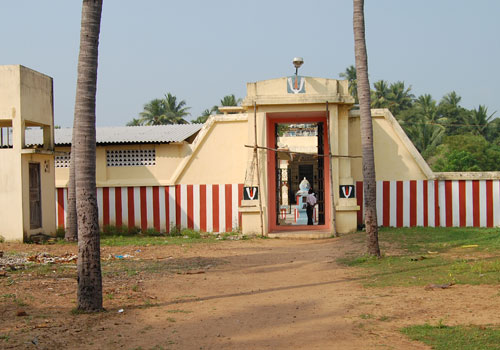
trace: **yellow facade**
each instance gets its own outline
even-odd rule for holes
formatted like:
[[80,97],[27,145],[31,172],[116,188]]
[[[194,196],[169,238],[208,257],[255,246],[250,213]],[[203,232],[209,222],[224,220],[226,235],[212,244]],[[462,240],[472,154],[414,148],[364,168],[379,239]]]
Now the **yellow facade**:
[[[48,235],[55,234],[55,201],[54,164],[53,151],[54,147],[53,112],[53,101],[52,78],[19,65],[0,66],[0,125],[3,135],[0,156],[2,163],[0,170],[0,202],[2,210],[0,210],[0,234],[3,239],[22,241],[35,234],[42,233]],[[29,127],[40,127],[43,131],[43,145],[35,147],[25,144],[25,130]],[[8,134],[9,142],[4,143]]]

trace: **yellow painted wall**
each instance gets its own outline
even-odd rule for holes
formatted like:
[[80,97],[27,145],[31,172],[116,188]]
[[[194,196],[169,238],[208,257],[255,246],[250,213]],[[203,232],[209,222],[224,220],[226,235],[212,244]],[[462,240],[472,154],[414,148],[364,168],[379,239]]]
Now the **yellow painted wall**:
[[196,184],[220,184],[243,183],[245,175],[248,149],[243,146],[248,143],[247,124],[247,120],[237,120],[233,121],[218,121],[214,123],[200,143],[194,150],[189,162],[187,163],[177,179],[176,183]]
[[[373,133],[375,158],[376,176],[377,180],[387,181],[392,180],[414,180],[427,179],[427,177],[408,149],[405,143],[396,132],[390,122],[381,116],[376,116],[372,118],[373,122]],[[360,121],[359,117],[349,117],[349,155],[362,155],[360,132]],[[352,174],[355,181],[362,181],[362,158],[353,158],[351,161]]]
[[[98,187],[133,186],[142,186],[171,185],[171,178],[181,162],[184,159],[191,153],[190,145],[186,143],[175,143],[171,144],[149,144],[127,145],[98,145],[96,152],[96,178]],[[106,167],[106,150],[126,150],[128,149],[155,149],[156,155],[156,165],[150,166],[132,166]],[[69,176],[69,168],[56,168],[56,187],[67,187]],[[56,147],[56,152],[70,152],[70,147]]]
[[[33,233],[55,234],[55,207],[54,166],[52,150],[53,140],[52,78],[20,65],[0,66],[0,126],[12,126],[12,141],[13,147],[9,149],[0,149],[0,158],[2,162],[0,169],[0,234],[7,240],[22,240]],[[29,172],[28,167],[29,161],[41,162],[41,189],[42,227],[37,230],[30,230],[29,219]],[[25,126],[43,126],[44,132],[44,144],[43,149],[26,148],[24,144],[24,134]],[[48,161],[48,172],[44,172],[44,161]]]
[[23,238],[22,234],[23,230],[22,199],[22,185],[21,154],[13,149],[0,149],[0,157],[2,160],[2,165],[0,169],[0,237],[10,241],[17,240],[21,241]]

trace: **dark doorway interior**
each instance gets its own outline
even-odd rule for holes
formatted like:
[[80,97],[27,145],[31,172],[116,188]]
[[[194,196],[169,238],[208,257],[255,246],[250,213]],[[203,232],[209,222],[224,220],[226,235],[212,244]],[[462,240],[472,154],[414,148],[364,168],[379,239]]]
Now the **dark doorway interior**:
[[41,195],[40,172],[40,163],[29,163],[29,194],[30,216],[30,229],[37,229],[42,227],[41,201]]
[[[313,211],[314,225],[325,225],[324,207],[324,160],[322,156],[317,156],[323,154],[323,123],[318,121],[313,123],[276,123],[275,139],[278,151],[276,155],[276,225],[281,226],[290,225],[294,226],[307,225],[307,217],[305,203],[308,188],[312,188],[318,203]],[[307,188],[303,184],[307,184]]]

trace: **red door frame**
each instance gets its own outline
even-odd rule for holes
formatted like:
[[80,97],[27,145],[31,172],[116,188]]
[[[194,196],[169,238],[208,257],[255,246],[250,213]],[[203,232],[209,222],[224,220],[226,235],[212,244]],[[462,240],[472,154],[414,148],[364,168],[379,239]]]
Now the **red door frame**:
[[[330,181],[328,181],[330,174],[330,157],[324,157],[324,185],[325,191],[324,195],[325,201],[325,224],[309,226],[305,225],[295,226],[280,226],[276,224],[276,179],[275,175],[276,163],[274,151],[267,150],[267,157],[268,191],[268,206],[269,232],[278,231],[289,231],[316,230],[326,230],[330,228],[330,204]],[[275,131],[277,123],[298,123],[323,122],[323,139],[325,154],[328,149],[328,138],[326,112],[322,111],[316,111],[314,112],[289,112],[267,113],[266,117],[267,135],[267,147],[276,149]]]

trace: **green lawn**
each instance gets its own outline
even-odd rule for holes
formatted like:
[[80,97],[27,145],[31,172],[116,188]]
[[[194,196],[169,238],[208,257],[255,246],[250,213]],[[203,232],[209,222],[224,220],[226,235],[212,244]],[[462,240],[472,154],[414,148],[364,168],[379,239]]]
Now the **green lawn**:
[[459,326],[450,327],[441,324],[436,326],[426,325],[420,325],[403,328],[401,332],[413,340],[421,341],[428,345],[432,346],[432,349],[439,350],[489,350],[500,349],[500,329],[495,327]]
[[[430,283],[481,284],[500,284],[500,231],[496,229],[458,228],[407,228],[397,229],[385,228],[380,230],[379,235],[383,255],[385,247],[389,252],[394,251],[399,253],[379,259],[367,256],[351,256],[338,260],[343,264],[365,268],[366,270],[364,285],[370,287],[401,286],[426,285]],[[364,233],[358,233],[359,239],[364,239]]]

